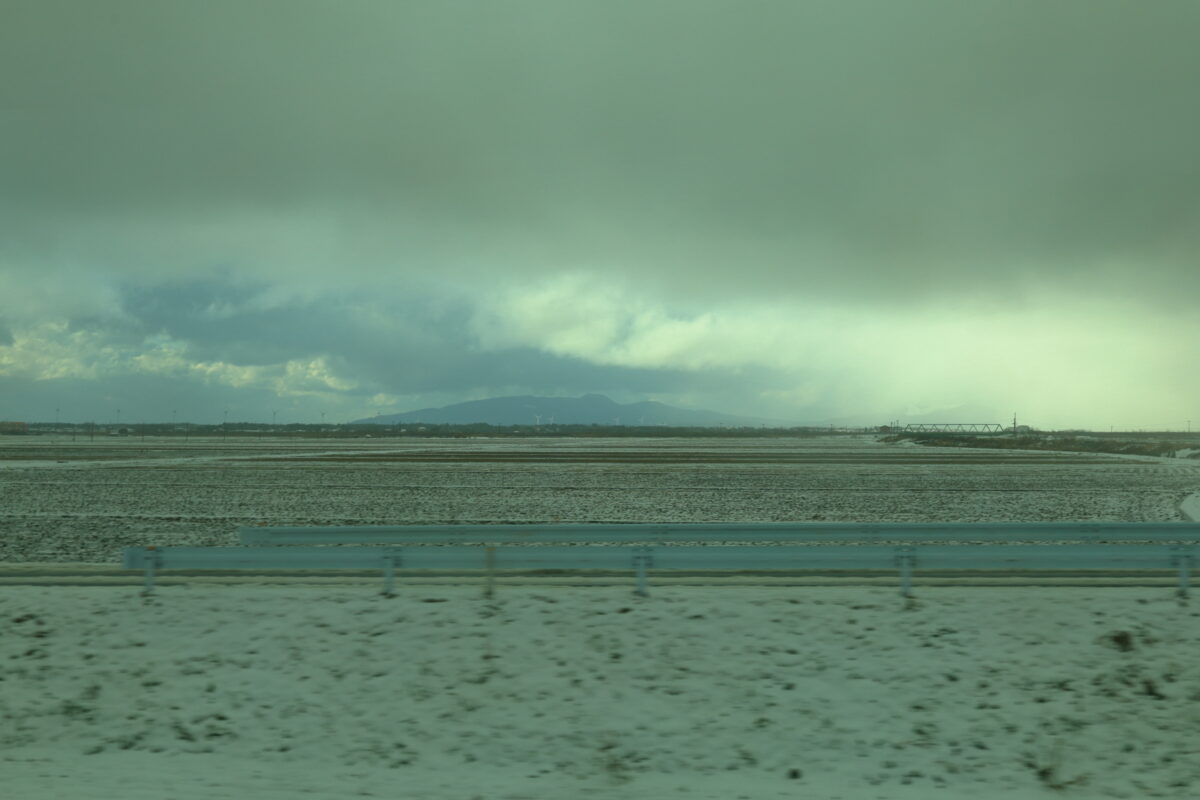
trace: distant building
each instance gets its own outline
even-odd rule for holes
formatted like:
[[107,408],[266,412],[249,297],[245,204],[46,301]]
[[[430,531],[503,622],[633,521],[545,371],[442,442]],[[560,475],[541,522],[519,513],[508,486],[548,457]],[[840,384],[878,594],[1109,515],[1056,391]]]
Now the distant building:
[[0,434],[9,435],[22,435],[30,433],[28,423],[24,422],[10,421],[0,421]]

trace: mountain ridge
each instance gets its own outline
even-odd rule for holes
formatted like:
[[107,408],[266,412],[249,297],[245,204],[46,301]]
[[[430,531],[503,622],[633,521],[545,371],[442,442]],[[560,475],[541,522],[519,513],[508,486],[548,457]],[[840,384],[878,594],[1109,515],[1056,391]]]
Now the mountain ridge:
[[403,423],[516,425],[587,424],[682,427],[758,426],[789,427],[798,423],[728,414],[711,410],[678,408],[656,401],[643,401],[627,404],[620,404],[601,394],[586,394],[579,397],[547,397],[528,395],[489,398],[356,420],[349,424],[372,424],[391,425]]

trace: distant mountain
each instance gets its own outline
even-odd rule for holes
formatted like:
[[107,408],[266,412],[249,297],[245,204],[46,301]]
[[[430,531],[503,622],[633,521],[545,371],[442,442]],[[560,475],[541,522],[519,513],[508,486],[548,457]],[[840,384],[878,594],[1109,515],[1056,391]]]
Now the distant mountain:
[[697,427],[735,426],[773,426],[784,427],[796,424],[783,421],[731,415],[713,411],[682,409],[654,401],[620,404],[603,395],[589,394],[578,398],[562,397],[514,396],[472,401],[357,420],[350,424],[386,424],[417,423],[438,424],[545,425],[556,424]]

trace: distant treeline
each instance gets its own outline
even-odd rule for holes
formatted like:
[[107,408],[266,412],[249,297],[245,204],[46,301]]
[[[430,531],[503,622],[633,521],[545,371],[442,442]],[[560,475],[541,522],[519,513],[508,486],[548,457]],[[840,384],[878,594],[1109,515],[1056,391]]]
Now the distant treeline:
[[406,423],[398,425],[363,424],[354,425],[308,424],[269,425],[231,422],[226,424],[157,423],[110,425],[91,423],[34,423],[30,425],[29,434],[65,433],[100,436],[218,436],[246,438],[269,436],[316,438],[382,438],[413,437],[436,438],[497,437],[526,438],[543,437],[668,438],[690,437],[699,438],[761,438],[806,437],[873,433],[875,428],[794,427],[790,428],[637,426],[586,424],[521,425],[503,426],[484,424],[438,424]]

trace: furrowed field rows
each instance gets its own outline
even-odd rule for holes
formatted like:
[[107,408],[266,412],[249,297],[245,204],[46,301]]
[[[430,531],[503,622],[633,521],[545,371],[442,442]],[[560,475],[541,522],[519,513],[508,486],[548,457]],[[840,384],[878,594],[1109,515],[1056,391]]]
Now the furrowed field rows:
[[[10,466],[0,471],[0,561],[113,561],[123,545],[233,544],[241,524],[311,525],[479,522],[502,523],[577,522],[859,521],[1152,520],[1179,519],[1178,501],[1200,487],[1200,466],[1087,455],[969,451],[970,460],[955,458],[965,451],[880,445],[868,439],[806,439],[767,443],[756,453],[767,460],[729,458],[740,451],[754,452],[758,443],[698,440],[664,442],[660,461],[594,458],[595,453],[648,452],[647,442],[588,441],[586,449],[560,440],[491,444],[484,460],[477,442],[422,442],[423,455],[436,450],[437,459],[396,459],[394,442],[364,462],[354,452],[323,451],[294,459],[265,443],[255,455],[208,452],[147,464],[144,448],[130,447],[91,451],[89,460],[57,459],[37,467]],[[585,460],[561,460],[552,456],[581,450]],[[687,460],[673,458],[671,450],[687,450]],[[54,456],[53,448],[40,447],[41,455]]]

